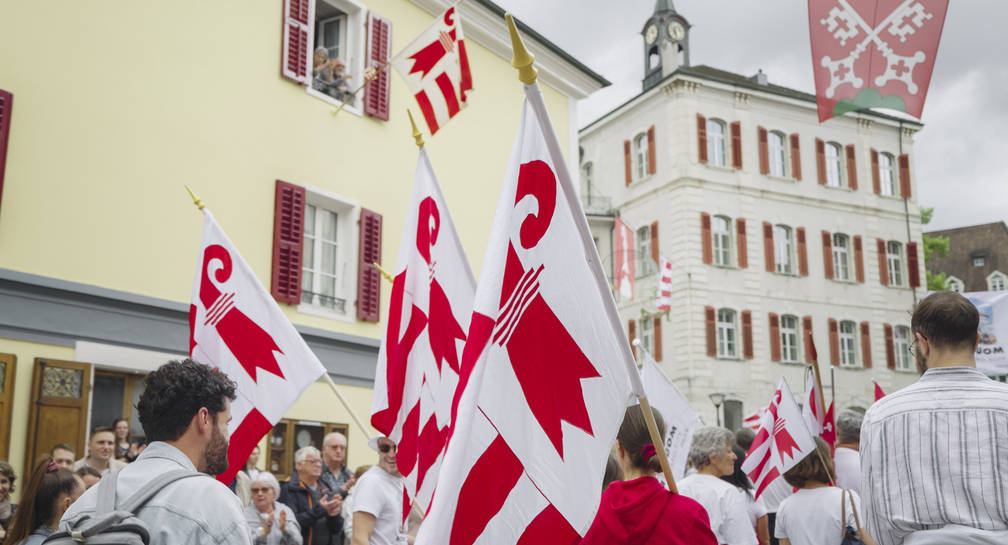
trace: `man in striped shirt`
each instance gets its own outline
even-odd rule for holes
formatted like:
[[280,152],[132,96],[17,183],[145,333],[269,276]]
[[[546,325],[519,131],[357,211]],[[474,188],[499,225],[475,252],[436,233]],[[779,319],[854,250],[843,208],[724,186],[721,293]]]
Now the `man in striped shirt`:
[[915,310],[911,321],[914,353],[922,376],[918,382],[875,403],[865,415],[861,435],[862,498],[868,532],[882,545],[941,543],[1008,543],[1008,386],[991,380],[976,369],[974,358],[979,317],[976,308],[965,298],[954,292],[938,292],[924,299]]

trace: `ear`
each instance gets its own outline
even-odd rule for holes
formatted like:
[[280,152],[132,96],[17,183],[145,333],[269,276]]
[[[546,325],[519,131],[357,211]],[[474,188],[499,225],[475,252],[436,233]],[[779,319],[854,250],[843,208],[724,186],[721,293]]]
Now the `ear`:
[[194,417],[194,421],[196,424],[196,429],[200,435],[205,434],[209,434],[212,432],[212,428],[215,424],[214,419],[206,407],[201,407]]

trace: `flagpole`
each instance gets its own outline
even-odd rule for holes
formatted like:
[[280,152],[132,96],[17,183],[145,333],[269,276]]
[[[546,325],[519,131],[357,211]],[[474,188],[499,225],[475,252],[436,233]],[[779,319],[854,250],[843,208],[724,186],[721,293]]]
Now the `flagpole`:
[[350,99],[356,97],[357,94],[378,77],[381,73],[387,69],[392,59],[385,61],[381,66],[374,68],[374,73],[365,76],[364,83],[352,92],[347,95],[345,95],[337,109],[332,112],[332,115],[335,116],[342,111]]
[[365,440],[370,440],[369,428],[364,424],[349,403],[331,377],[328,373],[324,374],[325,379],[339,400],[350,415],[352,419],[365,437]]
[[[822,389],[818,360],[818,354],[814,343],[814,339],[809,331],[807,335],[812,358],[812,366],[815,378],[818,385],[818,394],[820,405],[823,411],[826,411]],[[833,472],[817,448],[815,452],[828,476],[831,486],[835,486],[836,480]],[[834,371],[831,365],[831,373]]]

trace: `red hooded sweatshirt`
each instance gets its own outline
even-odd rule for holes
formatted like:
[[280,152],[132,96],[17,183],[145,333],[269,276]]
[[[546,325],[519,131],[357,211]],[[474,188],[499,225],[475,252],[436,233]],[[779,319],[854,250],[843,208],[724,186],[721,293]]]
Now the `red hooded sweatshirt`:
[[710,526],[708,514],[700,504],[690,498],[669,492],[655,477],[648,476],[629,481],[614,481],[602,494],[599,510],[589,530],[580,543],[584,545],[717,545],[717,540]]

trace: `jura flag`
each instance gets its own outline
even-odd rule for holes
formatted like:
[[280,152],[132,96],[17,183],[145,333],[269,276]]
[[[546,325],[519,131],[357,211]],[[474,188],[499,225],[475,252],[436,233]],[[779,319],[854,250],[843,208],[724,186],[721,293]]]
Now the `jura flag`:
[[802,416],[807,426],[809,431],[813,436],[817,436],[821,434],[824,427],[826,412],[825,408],[821,404],[821,395],[818,383],[815,378],[815,375],[811,368],[807,368],[806,373],[805,395],[802,406]]
[[783,376],[778,387],[761,419],[760,427],[743,463],[742,470],[747,473],[756,488],[756,498],[760,496],[767,486],[807,455],[814,452],[815,442],[803,420],[802,415]]
[[389,62],[400,73],[417,102],[432,135],[467,105],[468,93],[472,90],[472,79],[461,22],[456,7],[452,6],[442,14],[423,32]]
[[425,512],[434,490],[451,420],[452,403],[459,380],[460,359],[472,311],[475,281],[426,152],[422,147],[418,159],[413,190],[400,246],[385,335],[379,351],[371,418],[372,425],[398,444],[397,467],[405,477],[407,494],[419,501]]
[[590,232],[537,85],[525,86],[526,97],[518,134],[498,204],[479,283],[462,365],[463,377],[470,377],[463,393],[432,506],[418,534],[417,544],[528,543],[568,544],[578,540],[592,522],[598,504],[606,460],[630,397],[629,370],[634,361]]
[[949,0],[810,0],[808,4],[810,33],[817,103],[820,121],[852,111],[878,107],[903,111],[920,119],[931,76]]
[[307,387],[325,373],[323,366],[246,263],[208,210],[204,210],[205,217],[197,271],[189,314],[190,332],[190,353],[193,359],[218,368],[237,384],[237,398],[231,405],[230,439],[227,471],[217,478],[227,484],[243,466],[248,456],[259,441],[288,410]]
[[621,218],[616,216],[613,230],[614,244],[614,283],[616,291],[625,299],[633,299],[635,272],[635,258],[634,233],[632,229],[622,222]]
[[686,463],[694,433],[699,421],[699,416],[692,408],[688,401],[678,390],[661,370],[653,358],[646,351],[641,372],[641,377],[649,402],[662,416],[666,425],[664,444],[674,479],[679,480],[683,478],[686,467]]

